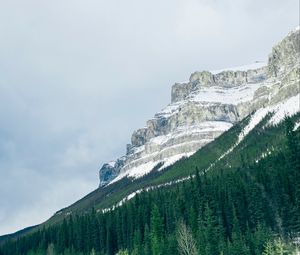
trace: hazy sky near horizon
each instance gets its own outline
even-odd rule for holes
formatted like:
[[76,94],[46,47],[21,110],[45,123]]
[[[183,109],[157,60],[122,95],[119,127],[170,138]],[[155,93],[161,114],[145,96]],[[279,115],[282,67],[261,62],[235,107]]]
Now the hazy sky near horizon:
[[169,103],[171,84],[187,79],[192,71],[206,69],[218,69],[251,63],[258,60],[266,61],[272,46],[299,24],[299,0],[238,0],[155,0],[151,1],[135,0],[84,0],[26,0],[0,0],[0,235],[15,231],[30,225],[37,224],[47,219],[56,211],[74,202],[98,186],[98,171],[102,164],[124,154],[126,143],[130,143],[130,136],[133,130],[144,125],[148,118]]

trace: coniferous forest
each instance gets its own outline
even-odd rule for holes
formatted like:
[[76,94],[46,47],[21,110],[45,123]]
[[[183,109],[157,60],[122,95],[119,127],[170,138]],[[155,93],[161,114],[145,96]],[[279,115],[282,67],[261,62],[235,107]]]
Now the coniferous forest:
[[43,227],[15,240],[11,240],[3,244],[0,249],[0,255],[51,254],[96,254],[107,255],[120,254],[153,255],[197,254],[202,255],[253,255],[294,254],[296,247],[295,243],[300,233],[300,140],[299,131],[294,130],[294,125],[288,117],[285,121],[285,138],[281,150],[264,157],[256,162],[248,162],[247,157],[240,155],[242,164],[238,167],[231,167],[225,166],[217,171],[205,172],[196,168],[190,179],[176,184],[138,194],[134,198],[113,210],[104,213],[98,212],[94,209],[88,213],[80,215],[71,215],[64,219],[62,223]]

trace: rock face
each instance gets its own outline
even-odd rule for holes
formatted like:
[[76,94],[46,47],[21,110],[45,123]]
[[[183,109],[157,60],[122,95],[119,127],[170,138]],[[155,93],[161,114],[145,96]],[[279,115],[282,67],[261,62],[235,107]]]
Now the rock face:
[[121,157],[123,158],[118,159],[115,161],[110,162],[103,165],[100,172],[100,186],[102,186],[108,183],[113,179],[118,176],[119,173],[121,168],[124,166],[124,163],[126,159],[126,157]]
[[268,59],[268,63],[257,63],[247,66],[220,71],[208,71],[194,72],[186,83],[177,83],[172,86],[171,97],[171,103],[160,112],[156,113],[153,118],[146,122],[146,126],[133,132],[131,139],[131,144],[127,145],[126,156],[104,165],[100,170],[100,186],[103,186],[127,176],[137,178],[149,172],[155,168],[159,170],[165,168],[181,158],[192,154],[206,144],[210,142],[227,130],[235,123],[254,111],[265,106],[275,104],[299,93],[299,82],[300,70],[299,66],[300,54],[299,49],[300,45],[299,28],[297,28],[274,47]]

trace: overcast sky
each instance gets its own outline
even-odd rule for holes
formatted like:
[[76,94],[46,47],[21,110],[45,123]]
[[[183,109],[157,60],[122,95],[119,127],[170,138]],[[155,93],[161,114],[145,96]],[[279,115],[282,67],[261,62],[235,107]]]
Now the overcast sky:
[[149,117],[169,103],[171,85],[177,81],[185,81],[194,70],[217,69],[247,64],[259,60],[266,60],[272,46],[298,24],[298,0],[154,0],[150,1],[136,0],[25,0],[0,0],[0,234],[5,234],[44,221],[56,211],[74,202],[98,186],[98,170],[102,164],[125,153],[125,144],[129,143],[132,130],[142,126]]

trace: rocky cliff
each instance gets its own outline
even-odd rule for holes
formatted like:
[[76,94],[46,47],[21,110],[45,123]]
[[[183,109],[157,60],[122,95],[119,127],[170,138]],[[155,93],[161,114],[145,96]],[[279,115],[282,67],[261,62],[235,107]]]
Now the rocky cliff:
[[217,71],[203,71],[193,73],[187,82],[173,84],[171,94],[171,103],[160,112],[156,113],[153,118],[146,122],[146,126],[133,132],[131,139],[131,144],[127,145],[126,155],[112,162],[103,165],[99,172],[100,178],[100,186],[103,186],[127,176],[137,178],[149,172],[155,168],[159,170],[168,166],[183,157],[187,157],[206,144],[210,142],[227,130],[238,121],[257,109],[283,101],[288,98],[299,94],[299,80],[300,70],[299,66],[300,52],[300,40],[298,27],[273,48],[266,63],[259,62],[248,66]]

